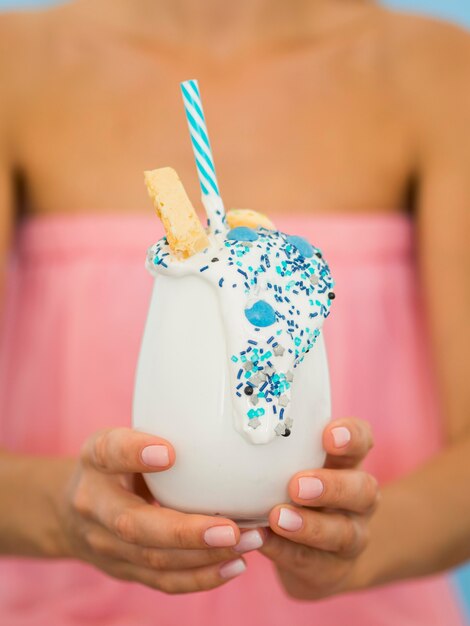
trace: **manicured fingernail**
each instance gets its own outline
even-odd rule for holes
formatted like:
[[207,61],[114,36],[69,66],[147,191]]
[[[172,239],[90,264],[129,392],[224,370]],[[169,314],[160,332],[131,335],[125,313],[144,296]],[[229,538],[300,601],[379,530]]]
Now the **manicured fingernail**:
[[303,521],[301,516],[296,512],[290,509],[285,508],[281,508],[278,520],[278,525],[282,528],[289,531],[296,531],[300,529],[302,525]]
[[315,477],[301,477],[298,481],[298,497],[304,499],[312,499],[316,498],[322,494],[324,489],[323,484],[321,480]]
[[230,525],[226,525],[224,526],[215,526],[207,529],[204,534],[204,539],[207,544],[212,547],[222,547],[233,546],[236,544],[236,540],[234,530]]
[[334,439],[334,443],[336,447],[344,447],[351,439],[351,434],[348,428],[344,427],[336,427],[331,430]]
[[219,572],[220,576],[226,579],[234,577],[239,575],[246,570],[246,565],[242,559],[236,559],[238,560],[231,561],[227,563],[220,567]]
[[141,453],[141,457],[143,462],[147,465],[154,467],[164,467],[170,464],[168,448],[164,445],[151,445],[144,448]]
[[257,549],[263,545],[263,538],[259,531],[254,529],[254,530],[247,531],[241,534],[240,540],[233,549],[239,553],[243,553],[248,551]]

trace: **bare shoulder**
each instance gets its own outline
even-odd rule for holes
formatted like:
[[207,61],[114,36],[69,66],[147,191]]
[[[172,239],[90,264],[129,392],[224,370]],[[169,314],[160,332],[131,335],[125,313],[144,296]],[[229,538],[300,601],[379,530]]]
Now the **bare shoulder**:
[[57,44],[62,34],[64,40],[73,30],[73,7],[59,5],[55,7],[39,10],[32,10],[5,12],[0,12],[0,76],[3,100],[14,109],[16,104],[22,101],[40,88],[45,76],[49,74],[60,56],[57,49]]
[[2,92],[1,105],[3,114],[12,113],[23,98],[30,93],[29,85],[34,81],[40,71],[43,42],[45,36],[44,30],[47,20],[44,14],[37,12],[0,12],[0,79],[2,86]]
[[431,95],[451,99],[467,93],[470,98],[470,32],[456,24],[422,16],[400,13],[384,10],[384,30],[386,34],[385,40],[388,47],[388,56],[398,83],[415,97],[426,99]]
[[382,23],[383,41],[386,51],[393,96],[414,142],[416,152],[424,160],[437,152],[444,153],[444,145],[449,154],[460,154],[466,150],[465,146],[470,144],[470,33],[462,27],[432,18],[410,15],[384,10]]

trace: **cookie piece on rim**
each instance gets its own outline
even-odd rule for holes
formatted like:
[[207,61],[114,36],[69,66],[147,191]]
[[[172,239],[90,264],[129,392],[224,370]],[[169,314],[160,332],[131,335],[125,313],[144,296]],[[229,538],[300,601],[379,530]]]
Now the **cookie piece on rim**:
[[175,170],[169,167],[165,167],[144,172],[146,186],[157,213],[163,223],[169,246],[176,256],[187,258],[203,250],[209,246],[208,237],[195,211]]

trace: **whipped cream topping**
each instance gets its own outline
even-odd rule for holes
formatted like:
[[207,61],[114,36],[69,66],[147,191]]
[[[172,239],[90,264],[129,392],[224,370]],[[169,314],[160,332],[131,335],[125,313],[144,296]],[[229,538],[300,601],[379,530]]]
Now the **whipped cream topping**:
[[209,282],[217,292],[224,326],[231,381],[234,426],[250,443],[265,444],[280,436],[288,437],[294,426],[294,417],[290,413],[291,390],[296,371],[319,335],[335,295],[332,290],[334,285],[328,266],[320,250],[301,237],[263,228],[254,229],[240,226],[227,232],[209,236],[210,245],[207,249],[184,260],[174,257],[165,237],[148,249],[146,267],[154,276],[160,273],[175,277],[192,275]]

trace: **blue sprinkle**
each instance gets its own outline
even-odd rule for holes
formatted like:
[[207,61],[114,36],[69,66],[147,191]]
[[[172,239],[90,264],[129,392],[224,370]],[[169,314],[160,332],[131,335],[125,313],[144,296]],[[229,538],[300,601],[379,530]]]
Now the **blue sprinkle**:
[[[252,345],[257,345],[257,341],[252,340],[248,340],[248,343]],[[250,347],[247,351],[251,350],[251,349]]]
[[199,271],[202,272],[208,269],[209,266],[207,265],[201,268],[200,269]]
[[227,234],[227,240],[244,241],[255,241],[258,239],[258,235],[255,231],[250,228],[244,226],[240,226],[230,230]]
[[267,344],[269,344],[274,340],[274,336],[272,336],[267,340]]
[[284,413],[284,408],[281,408],[280,413],[280,419],[283,419]]
[[248,320],[252,325],[260,327],[266,327],[276,323],[276,316],[275,311],[271,305],[263,300],[257,300],[251,308],[245,309],[245,314]]
[[312,245],[305,239],[299,236],[291,235],[287,235],[286,238],[293,246],[295,246],[300,254],[308,259],[314,255],[314,249]]
[[239,369],[237,376],[237,379],[240,379],[242,375],[243,371],[243,369]]
[[219,287],[222,287],[224,280],[223,276],[219,281]]
[[237,269],[237,272],[244,276],[245,280],[246,279],[248,278],[247,273],[240,269]]

